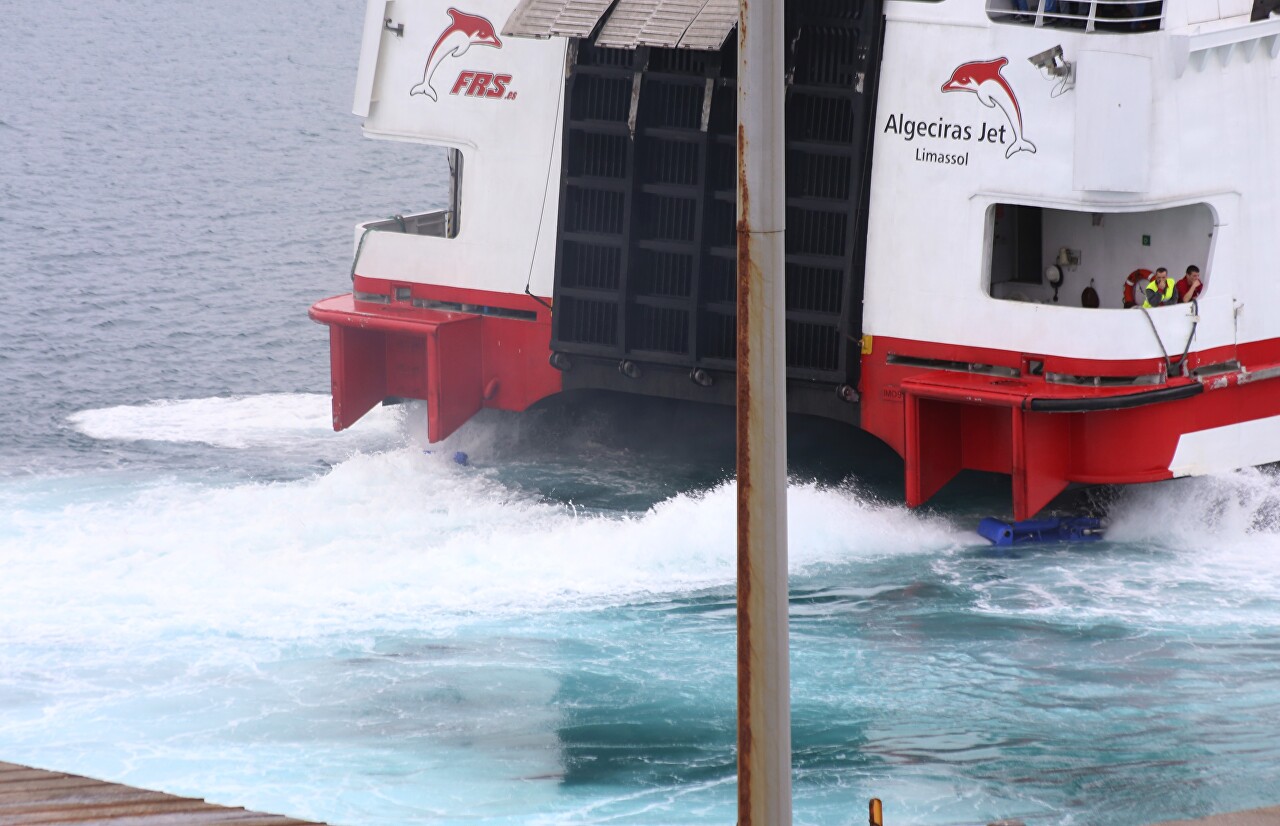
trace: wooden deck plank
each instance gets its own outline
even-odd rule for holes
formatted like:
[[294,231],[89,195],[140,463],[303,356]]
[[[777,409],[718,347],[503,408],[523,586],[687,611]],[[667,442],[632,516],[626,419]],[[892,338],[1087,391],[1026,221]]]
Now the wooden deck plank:
[[23,813],[0,813],[0,826],[24,826],[28,824],[61,823],[91,823],[116,820],[128,817],[177,814],[194,815],[207,811],[210,807],[198,801],[180,801],[128,802],[115,806],[97,804],[85,806],[66,807],[59,805],[51,806],[36,804]]
[[39,795],[35,798],[30,794],[0,794],[0,814],[16,807],[31,806],[33,799],[39,799],[46,803],[62,803],[68,806],[81,806],[85,803],[113,803],[119,800],[171,800],[174,796],[156,791],[144,791],[136,789],[98,789],[92,786],[76,789],[62,789]]
[[0,811],[0,826],[10,826],[15,823],[44,822],[36,819],[56,816],[88,821],[158,812],[169,812],[200,811],[209,807],[204,801],[176,798],[153,800],[140,800],[133,797],[116,801],[101,801],[77,804],[68,804],[62,801],[51,803],[43,801],[20,807],[11,807]]
[[210,804],[199,798],[187,798],[69,774],[42,770],[0,761],[0,826],[92,826],[215,826],[324,826],[310,821]]
[[301,823],[305,826],[317,826],[309,822],[301,822],[287,818],[267,816],[246,819],[244,810],[220,810],[214,806],[206,810],[198,812],[174,813],[163,813],[86,821],[82,820],[55,820],[43,821],[32,826],[249,826],[283,826]]
[[[22,821],[33,826],[246,826],[254,821],[235,816],[244,813],[231,808],[229,812],[221,812],[214,807],[201,812],[186,812],[150,814],[137,814],[139,816],[99,818],[99,820],[72,820]],[[289,822],[288,818],[275,818],[275,820],[257,821],[263,826],[278,826]]]
[[27,768],[9,771],[0,775],[0,786],[15,783],[44,780],[64,779],[72,776],[67,774]]
[[29,780],[10,784],[0,785],[0,793],[7,794],[24,794],[37,796],[44,793],[50,793],[65,789],[71,789],[86,788],[102,784],[101,782],[88,778],[72,776],[67,776],[40,780]]
[[0,794],[0,816],[23,810],[33,805],[77,807],[86,805],[115,804],[126,802],[142,803],[178,799],[164,793],[139,790],[127,787],[102,789],[94,787],[62,790],[54,794],[42,795],[39,804],[33,804],[29,794],[9,795]]

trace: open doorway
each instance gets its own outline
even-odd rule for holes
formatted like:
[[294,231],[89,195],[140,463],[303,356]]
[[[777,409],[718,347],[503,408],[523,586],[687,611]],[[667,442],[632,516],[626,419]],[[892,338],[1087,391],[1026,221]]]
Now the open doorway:
[[[1176,280],[1193,264],[1201,270],[1205,293],[1212,289],[1211,255],[1214,221],[1212,209],[1205,203],[1139,212],[1089,212],[1000,203],[989,208],[988,293],[996,299],[1053,305],[1118,309],[1124,308],[1125,282],[1131,273],[1166,267]],[[1137,289],[1145,285],[1140,277]]]

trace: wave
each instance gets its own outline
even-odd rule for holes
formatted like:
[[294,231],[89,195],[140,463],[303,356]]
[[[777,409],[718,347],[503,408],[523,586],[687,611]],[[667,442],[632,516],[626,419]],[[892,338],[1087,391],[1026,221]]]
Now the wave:
[[316,394],[264,394],[260,395],[180,400],[161,400],[142,405],[126,405],[80,411],[68,417],[69,423],[81,433],[98,440],[198,443],[232,449],[275,447],[286,443],[290,445],[342,442],[367,444],[399,437],[403,415],[395,408],[376,407],[362,419],[359,428],[337,433],[333,432],[329,396]]
[[[735,495],[732,480],[668,496],[636,512],[615,512],[558,501],[501,464],[522,447],[511,434],[529,426],[528,420],[483,416],[425,456],[417,410],[379,409],[346,435],[329,431],[326,396],[282,395],[162,402],[76,413],[72,424],[94,438],[197,441],[230,449],[331,453],[339,458],[322,474],[299,480],[215,487],[202,480],[151,479],[82,494],[64,485],[60,495],[15,500],[0,521],[0,560],[8,574],[0,586],[0,620],[65,628],[62,604],[90,614],[77,627],[94,628],[100,621],[287,637],[315,635],[332,629],[446,626],[484,615],[588,608],[731,587],[736,574]],[[936,556],[936,567],[995,610],[1103,615],[1150,624],[1193,613],[1209,624],[1233,619],[1230,609],[1280,596],[1280,473],[1267,469],[1123,488],[1106,503],[1111,524],[1105,544],[1029,550],[1037,565],[1004,564],[990,586],[974,576],[972,554],[952,552],[984,546],[969,526],[878,499],[856,487],[793,482],[788,493],[789,555],[793,576],[891,554]],[[615,466],[608,478],[625,478],[631,455],[603,448],[595,459]],[[452,451],[466,448],[490,465],[462,468],[451,461]],[[1000,588],[1019,592],[1017,604],[1000,599]]]
[[[183,629],[294,638],[356,628],[387,629],[450,625],[470,617],[519,612],[577,609],[730,586],[735,578],[735,493],[732,484],[672,497],[639,514],[602,513],[545,501],[535,494],[511,489],[442,455],[425,455],[414,447],[375,454],[357,454],[310,480],[217,487],[158,479],[98,497],[40,498],[12,508],[0,521],[0,621],[33,637],[67,632],[158,635]],[[869,500],[853,491],[806,484],[789,489],[791,571],[854,559],[949,548],[964,540],[944,519],[921,519],[903,508]]]

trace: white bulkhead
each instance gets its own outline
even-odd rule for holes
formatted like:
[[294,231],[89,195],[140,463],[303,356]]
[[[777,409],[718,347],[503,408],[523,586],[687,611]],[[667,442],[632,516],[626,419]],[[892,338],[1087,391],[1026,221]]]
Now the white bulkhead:
[[[1118,309],[1127,273],[1166,265],[1175,278],[1195,263],[1207,276],[1193,348],[1197,351],[1280,336],[1275,269],[1280,161],[1268,136],[1280,135],[1280,19],[1249,23],[1250,0],[1165,0],[1163,29],[1133,32],[1031,24],[1026,16],[1016,20],[1010,0],[921,2],[886,0],[888,22],[877,114],[863,331],[874,335],[1090,359],[1159,358],[1160,344],[1143,314]],[[1032,271],[1010,272],[1000,253],[1009,231],[1001,216],[1018,206],[1040,208],[1042,235]],[[1155,309],[1149,314],[1163,342],[1180,353],[1194,322],[1189,304]],[[1031,62],[1056,46],[1075,75],[1064,79]],[[1061,263],[1064,279],[1055,304],[1041,268]],[[1082,308],[1081,291],[1092,284],[1103,309]]]
[[515,0],[469,0],[455,4],[409,0],[368,0],[354,112],[366,116],[364,130],[367,136],[445,146],[461,154],[460,191],[455,195],[458,209],[449,238],[441,234],[378,232],[368,234],[360,252],[359,271],[364,276],[489,291],[551,296],[553,282],[566,39],[535,40],[500,36],[499,31],[515,6]]

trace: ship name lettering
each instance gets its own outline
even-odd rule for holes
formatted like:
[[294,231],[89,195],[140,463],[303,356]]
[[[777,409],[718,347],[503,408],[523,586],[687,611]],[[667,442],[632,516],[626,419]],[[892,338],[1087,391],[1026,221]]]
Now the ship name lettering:
[[978,142],[987,142],[1003,145],[1006,141],[1006,126],[1002,125],[998,128],[989,126],[984,122],[978,138]]
[[920,162],[934,163],[938,164],[962,166],[967,166],[969,159],[969,152],[961,154],[940,153],[927,150],[921,147],[917,147],[915,155],[915,159]]
[[941,138],[960,141],[969,141],[973,139],[973,128],[968,125],[950,123],[940,117],[935,120],[915,119],[908,119],[905,114],[890,114],[883,132],[903,136],[908,142],[918,137]]

